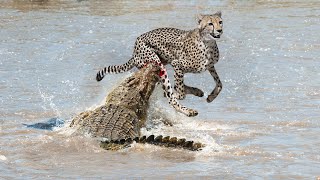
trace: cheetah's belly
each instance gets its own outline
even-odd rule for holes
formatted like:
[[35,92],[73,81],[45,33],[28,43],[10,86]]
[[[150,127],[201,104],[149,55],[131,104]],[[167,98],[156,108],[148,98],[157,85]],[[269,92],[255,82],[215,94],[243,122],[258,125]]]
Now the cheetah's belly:
[[185,73],[200,73],[206,71],[209,64],[210,63],[208,58],[205,57],[207,56],[200,54],[198,54],[197,58],[191,57],[189,56],[181,59],[182,68]]

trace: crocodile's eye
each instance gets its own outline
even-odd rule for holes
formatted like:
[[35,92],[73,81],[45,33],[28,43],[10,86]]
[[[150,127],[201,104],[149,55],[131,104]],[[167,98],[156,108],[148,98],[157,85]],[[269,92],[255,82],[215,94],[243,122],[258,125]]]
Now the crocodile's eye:
[[213,23],[208,23],[209,26],[213,26]]

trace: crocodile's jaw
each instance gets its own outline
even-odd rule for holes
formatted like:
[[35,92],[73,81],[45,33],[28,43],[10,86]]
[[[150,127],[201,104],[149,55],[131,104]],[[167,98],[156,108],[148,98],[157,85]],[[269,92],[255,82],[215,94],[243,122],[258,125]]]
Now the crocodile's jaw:
[[158,75],[160,71],[160,67],[157,66],[151,63],[146,66],[144,70],[141,71],[141,73],[143,73],[139,82],[139,92],[146,102],[148,101],[154,89],[156,84],[159,80],[160,79]]

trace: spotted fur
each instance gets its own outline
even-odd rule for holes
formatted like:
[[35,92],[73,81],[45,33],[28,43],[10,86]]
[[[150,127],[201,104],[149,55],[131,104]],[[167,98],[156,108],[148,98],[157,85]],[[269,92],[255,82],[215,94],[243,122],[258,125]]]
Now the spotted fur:
[[[207,98],[207,102],[212,102],[218,95],[221,92],[222,84],[216,71],[214,65],[219,59],[219,50],[215,40],[215,38],[220,38],[223,32],[222,29],[223,25],[220,11],[212,15],[198,15],[198,27],[192,30],[188,31],[172,28],[161,28],[150,31],[141,35],[136,40],[132,57],[128,62],[122,65],[108,66],[98,72],[96,78],[97,81],[101,81],[106,74],[111,73],[119,73],[127,71],[134,67],[141,68],[147,63],[155,62],[161,67],[162,72],[161,79],[162,84],[171,105],[179,111],[189,116],[197,115],[197,111],[185,107],[179,104],[178,99],[184,99],[186,94],[192,94],[201,97],[204,95],[203,91],[197,88],[185,85],[183,77],[185,73],[199,73],[208,70],[212,76],[216,83],[216,85],[214,89]],[[174,69],[174,74],[175,84],[174,88],[176,91],[174,94],[164,66],[167,64],[171,64]]]

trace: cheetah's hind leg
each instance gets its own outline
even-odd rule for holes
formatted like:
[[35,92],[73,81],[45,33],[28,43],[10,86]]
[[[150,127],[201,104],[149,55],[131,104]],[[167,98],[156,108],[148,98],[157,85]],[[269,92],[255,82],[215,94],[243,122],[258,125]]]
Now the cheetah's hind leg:
[[166,96],[169,100],[169,104],[173,106],[176,110],[190,117],[198,115],[198,113],[197,111],[186,107],[180,104],[177,99],[173,94],[173,89],[170,83],[170,81],[168,77],[167,72],[165,68],[161,62],[160,65],[159,63],[161,69],[160,72],[160,78],[162,85],[162,87],[165,92]]
[[201,90],[195,87],[191,87],[186,85],[184,85],[185,89],[185,93],[188,94],[192,94],[199,97],[203,97],[204,96],[204,92]]

